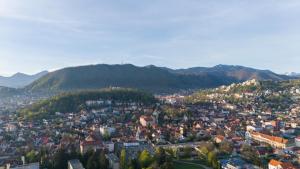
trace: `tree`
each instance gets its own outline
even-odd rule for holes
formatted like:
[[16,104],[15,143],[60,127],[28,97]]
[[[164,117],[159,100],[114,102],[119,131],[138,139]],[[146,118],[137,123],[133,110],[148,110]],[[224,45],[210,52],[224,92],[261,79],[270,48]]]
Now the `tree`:
[[53,163],[53,168],[56,169],[60,169],[67,168],[67,162],[69,159],[68,160],[68,155],[64,149],[60,149],[56,154],[55,152]]
[[241,153],[243,157],[252,162],[253,164],[261,166],[262,164],[262,162],[257,153],[255,149],[252,147],[248,145],[244,144],[241,149]]
[[172,162],[172,157],[168,156],[167,155],[166,161],[161,167],[161,169],[174,169],[173,160]]
[[121,150],[120,161],[120,165],[121,169],[127,169],[126,153],[126,150],[124,149]]
[[89,169],[96,169],[100,168],[100,164],[98,159],[99,155],[99,152],[94,152],[96,153],[92,153],[94,154],[88,159],[86,168]]
[[231,154],[233,150],[233,146],[231,142],[225,141],[224,141],[220,143],[220,149],[221,151],[226,153]]
[[139,169],[140,168],[138,163],[137,159],[131,159],[129,164],[129,168],[127,169]]
[[108,141],[110,139],[110,135],[108,131],[106,129],[102,136],[103,138],[103,140]]
[[203,158],[207,159],[207,156],[209,152],[207,148],[205,147],[201,147],[200,150],[199,157],[202,158]]
[[105,152],[103,151],[102,150],[99,157],[99,161],[100,167],[102,169],[108,169],[108,161],[105,156]]
[[166,153],[164,149],[160,147],[156,149],[155,156],[156,162],[158,165],[159,166],[163,165],[166,161]]
[[82,161],[84,166],[86,167],[87,165],[87,163],[89,159],[94,153],[92,149],[89,149],[82,157]]
[[207,158],[208,164],[210,164],[213,168],[217,169],[219,167],[219,163],[215,153],[213,152],[209,152]]
[[142,168],[146,168],[150,166],[152,162],[152,158],[150,154],[147,150],[143,150],[139,157],[139,161],[140,165]]
[[184,150],[184,157],[186,158],[191,157],[192,148],[190,147],[184,147],[183,152]]
[[37,162],[39,157],[38,158],[38,154],[33,150],[32,150],[25,155],[27,163],[30,163]]

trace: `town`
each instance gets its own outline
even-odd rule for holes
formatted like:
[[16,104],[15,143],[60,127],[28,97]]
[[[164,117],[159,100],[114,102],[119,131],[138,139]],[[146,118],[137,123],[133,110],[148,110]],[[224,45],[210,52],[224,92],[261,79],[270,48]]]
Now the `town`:
[[[91,169],[95,168],[108,169],[123,169],[160,168],[167,169],[200,168],[207,169],[211,168],[236,169],[252,168],[275,169],[295,169],[300,168],[300,88],[299,81],[272,82],[267,81],[247,80],[249,81],[211,89],[205,89],[189,94],[155,95],[155,102],[148,102],[131,99],[127,100],[101,99],[85,100],[78,112],[55,112],[50,116],[41,116],[33,120],[19,114],[9,112],[5,107],[0,116],[0,168],[7,169],[31,169],[46,168]],[[22,108],[27,106],[22,104]]]

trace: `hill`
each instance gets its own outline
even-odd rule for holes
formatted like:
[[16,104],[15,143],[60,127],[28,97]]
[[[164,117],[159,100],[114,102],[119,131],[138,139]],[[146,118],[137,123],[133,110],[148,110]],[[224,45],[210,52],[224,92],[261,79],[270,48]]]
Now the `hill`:
[[140,91],[133,89],[120,89],[122,88],[114,89],[110,88],[108,89],[95,90],[64,93],[60,94],[48,99],[35,103],[24,109],[20,110],[20,116],[25,118],[29,118],[29,119],[49,116],[54,115],[55,112],[65,113],[72,112],[77,112],[84,109],[87,109],[86,105],[86,101],[93,100],[108,100],[124,102],[134,102],[148,104],[156,102],[156,99],[150,94]]
[[260,70],[239,66],[230,66],[220,65],[210,68],[201,68],[179,69],[175,70],[167,68],[162,68],[154,66],[150,66],[140,67],[129,64],[121,65],[111,65],[101,64],[99,65],[94,65],[75,67],[66,68],[53,72],[49,73],[26,87],[25,89],[32,92],[43,91],[66,91],[103,88],[112,86],[130,88],[136,88],[153,92],[172,92],[181,90],[205,88],[211,88],[223,85],[227,85],[233,83],[240,82],[251,79],[266,80],[285,80],[291,77],[276,74],[270,71],[264,70]]
[[17,73],[9,77],[6,77],[0,76],[0,86],[3,86],[13,88],[20,88],[24,87],[28,85],[34,81],[47,74],[48,72],[46,71],[44,71],[33,75],[29,75],[21,73]]
[[288,73],[286,73],[286,75],[291,77],[300,78],[300,73],[292,72]]
[[186,101],[193,104],[204,103],[210,103],[214,102],[216,103],[223,104],[224,102],[242,107],[253,106],[261,107],[261,111],[278,110],[284,111],[292,105],[299,103],[300,95],[300,80],[278,81],[262,81],[250,80],[242,83],[232,84],[228,86],[223,86],[216,88],[212,89],[200,90],[191,95],[186,97]]
[[229,84],[235,81],[235,79],[230,77],[226,78],[221,78],[217,75],[212,74],[194,75],[186,75],[176,74],[155,66],[140,67],[129,64],[121,65],[110,65],[102,64],[100,65],[95,65],[75,67],[67,68],[52,72],[34,82],[25,88],[26,90],[35,92],[44,90],[51,91],[65,91],[87,89],[95,89],[109,87],[113,86],[117,87],[136,88],[153,92],[162,92],[177,91],[181,89],[192,89],[214,87],[225,84]]
[[261,80],[274,80],[278,81],[291,79],[291,77],[290,76],[282,75],[277,74],[269,70],[261,70],[242,66],[230,65],[216,65],[218,66],[210,67],[195,67],[184,69],[174,69],[176,70],[169,69],[169,71],[175,73],[179,74],[190,75],[217,74],[222,77],[227,78],[231,77],[232,78],[238,81],[244,81],[252,79]]

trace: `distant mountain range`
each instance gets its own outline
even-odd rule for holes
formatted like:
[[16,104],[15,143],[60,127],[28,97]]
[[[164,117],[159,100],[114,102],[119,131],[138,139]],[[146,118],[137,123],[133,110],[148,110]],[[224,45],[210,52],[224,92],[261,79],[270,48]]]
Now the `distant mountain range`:
[[298,77],[299,78],[300,77],[300,73],[292,72],[290,73],[286,73],[287,76],[294,77]]
[[41,72],[33,75],[29,75],[21,73],[17,73],[9,77],[6,77],[0,76],[0,86],[7,87],[16,88],[20,88],[24,87],[28,85],[34,81],[47,74],[49,72],[45,71],[43,71]]
[[245,81],[250,79],[267,80],[286,80],[291,78],[291,77],[274,73],[268,70],[260,70],[241,66],[219,65],[210,68],[202,67],[197,67],[185,69],[171,69],[163,67],[157,67],[152,65],[143,67],[139,67],[131,64],[115,65],[100,64],[98,65],[94,65],[75,67],[66,68],[49,73],[35,81],[26,87],[26,90],[31,91],[61,91],[78,90],[102,88],[111,86],[118,87],[123,87],[136,88],[156,92],[161,92],[176,91],[180,90],[216,87],[222,85],[227,85],[233,83]]
[[[96,89],[110,87],[116,87],[135,88],[157,93],[166,92],[173,92],[190,89],[211,88],[244,81],[251,79],[280,81],[283,80],[293,79],[293,77],[277,74],[268,70],[260,70],[241,66],[223,65],[219,65],[212,67],[197,67],[185,69],[172,69],[164,67],[158,67],[153,65],[141,67],[130,64],[114,65],[101,64],[97,65],[93,65],[64,68],[50,73],[44,72],[30,77],[20,74],[13,76],[14,81],[13,85],[4,85],[9,87],[24,86],[25,83],[31,83],[17,91],[36,93],[41,92],[59,92],[92,89]],[[8,93],[13,93],[13,89],[2,88],[2,90],[0,88],[0,97],[1,95],[1,91]],[[27,78],[28,80],[23,80]]]
[[201,75],[205,74],[210,75],[218,75],[221,79],[221,77],[228,78],[232,78],[237,81],[245,81],[250,79],[265,80],[286,80],[290,78],[289,76],[277,74],[269,70],[261,70],[242,66],[228,65],[216,65],[218,66],[210,67],[195,67],[184,69],[178,69],[172,70],[174,69],[167,69],[171,72],[179,74],[188,75]]

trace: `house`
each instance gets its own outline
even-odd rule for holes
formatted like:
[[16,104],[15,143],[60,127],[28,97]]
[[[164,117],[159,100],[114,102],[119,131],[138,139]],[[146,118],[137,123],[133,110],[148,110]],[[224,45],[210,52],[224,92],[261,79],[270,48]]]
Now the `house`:
[[68,163],[68,169],[84,169],[83,165],[81,163],[78,159],[73,159],[75,160],[69,160]]
[[216,143],[220,143],[224,141],[225,139],[225,137],[221,135],[217,135],[214,140],[215,140]]
[[251,138],[256,141],[269,144],[270,145],[276,148],[281,148],[283,149],[288,147],[288,140],[281,137],[273,136],[257,132],[251,132],[253,133],[249,133],[251,134]]
[[119,159],[115,154],[111,153],[112,154],[107,154],[106,157],[108,159],[109,163],[109,168],[112,169],[120,169]]
[[273,159],[271,160],[270,161],[268,165],[268,169],[298,169],[292,165],[293,164],[281,162]]
[[81,154],[83,154],[87,152],[88,150],[92,150],[95,151],[101,149],[103,149],[103,146],[101,141],[97,139],[92,136],[88,136],[85,140],[80,142],[80,150]]
[[153,117],[149,116],[141,116],[140,119],[140,124],[144,127],[151,126],[155,124],[155,119]]

